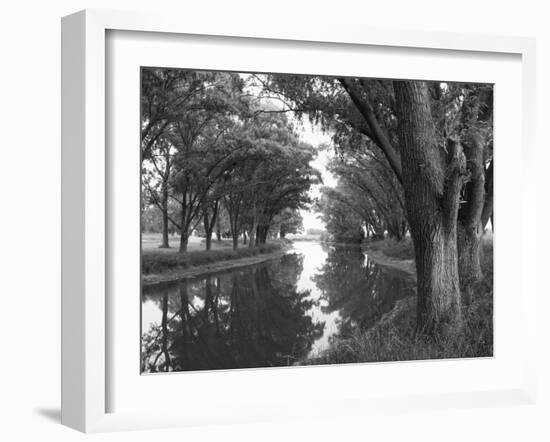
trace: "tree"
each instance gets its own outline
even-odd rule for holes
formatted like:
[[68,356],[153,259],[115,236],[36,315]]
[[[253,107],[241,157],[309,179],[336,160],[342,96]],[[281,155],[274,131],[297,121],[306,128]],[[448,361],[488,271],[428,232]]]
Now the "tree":
[[[235,98],[235,92],[242,91],[242,83],[237,74],[224,74],[212,72],[189,71],[177,69],[143,68],[141,72],[141,152],[142,164],[145,163],[143,176],[147,178],[143,183],[155,203],[163,213],[163,239],[161,247],[168,247],[168,225],[169,221],[182,231],[180,249],[185,249],[190,224],[197,215],[192,209],[182,208],[183,215],[178,222],[168,215],[168,200],[175,197],[175,187],[183,185],[173,180],[177,158],[181,166],[182,151],[189,151],[196,140],[203,135],[202,131],[216,119],[226,117],[228,113],[242,111],[242,102]],[[189,214],[193,214],[192,220],[187,219]],[[184,201],[180,200],[180,205],[184,205]]]
[[493,98],[492,86],[482,85],[467,85],[461,89],[462,110],[459,127],[466,157],[469,179],[464,188],[460,208],[458,214],[458,228],[457,233],[459,274],[464,303],[470,303],[473,285],[483,277],[480,263],[481,247],[481,237],[493,211],[493,160],[492,156]]
[[170,189],[169,190],[173,161],[173,146],[166,138],[160,137],[151,145],[148,164],[154,166],[150,171],[145,167],[142,168],[142,182],[145,190],[149,196],[152,203],[157,206],[161,213],[162,217],[162,242],[159,248],[169,248],[169,222],[171,217],[169,213],[169,209],[170,201],[169,197]]
[[[407,217],[415,247],[418,281],[418,301],[417,318],[419,331],[432,332],[439,323],[460,323],[459,252],[463,270],[475,263],[475,258],[480,255],[475,240],[472,247],[467,247],[467,240],[460,240],[461,247],[457,245],[457,229],[460,200],[465,185],[472,175],[471,188],[488,190],[491,186],[480,186],[482,174],[478,172],[480,146],[467,141],[474,138],[465,129],[472,126],[472,120],[465,117],[473,106],[463,106],[466,102],[464,93],[456,93],[457,89],[469,89],[466,85],[458,88],[435,82],[396,81],[343,78],[338,79],[273,75],[261,80],[269,94],[278,94],[284,97],[289,109],[303,113],[333,131],[335,141],[341,136],[365,137],[372,142],[365,147],[375,146],[385,157],[398,182],[403,184]],[[492,212],[492,195],[474,191],[472,200],[484,200],[482,213]],[[477,119],[482,122],[490,106],[478,106]],[[471,204],[476,207],[473,225],[478,226],[479,203]],[[461,130],[456,130],[461,117],[465,123]],[[492,126],[489,118],[485,118],[489,134]],[[475,236],[466,230],[464,238]],[[483,169],[486,173],[493,170],[490,166]]]
[[206,250],[211,250],[211,246],[212,236],[217,218],[220,205],[220,198],[213,198],[208,200],[204,203],[202,208],[203,218],[203,224],[205,233],[206,243]]
[[398,131],[403,167],[402,177],[407,207],[408,219],[414,244],[416,261],[418,292],[417,323],[420,332],[431,332],[440,324],[458,325],[461,319],[457,240],[457,218],[460,194],[467,177],[466,159],[461,146],[457,141],[449,140],[446,146],[447,152],[438,144],[430,106],[429,94],[427,84],[420,81],[395,81],[394,85],[397,113],[399,120]]
[[284,115],[274,114],[258,114],[236,126],[230,137],[230,143],[233,147],[233,152],[239,152],[234,158],[234,167],[224,175],[224,205],[229,217],[234,246],[237,247],[239,235],[244,231],[248,232],[249,248],[265,243],[275,217],[285,210],[297,210],[306,207],[311,201],[307,192],[311,186],[319,181],[319,174],[310,164],[316,152],[313,147],[299,141],[297,134]]
[[[179,219],[176,224],[180,233],[180,252],[186,252],[189,235],[202,219],[208,218],[206,227],[211,236],[216,217],[214,211],[209,216],[209,209],[218,205],[210,200],[222,198],[214,195],[217,183],[222,177],[226,169],[232,165],[232,153],[223,141],[224,135],[234,123],[235,117],[246,107],[242,99],[242,83],[236,74],[215,73],[203,77],[203,88],[187,101],[193,105],[171,123],[170,129],[165,135],[175,148],[173,171],[171,175],[172,198],[177,201],[180,207]],[[212,243],[208,239],[207,248]]]
[[324,187],[321,190],[321,196],[316,203],[316,210],[320,212],[322,221],[325,223],[327,230],[331,235],[335,241],[347,243],[359,243],[364,239],[363,218],[355,210],[351,210],[348,202],[346,198],[342,196],[342,190],[339,186],[334,189]]
[[408,227],[405,215],[404,198],[401,185],[397,181],[383,157],[370,150],[358,151],[347,150],[329,163],[329,169],[338,179],[340,185],[338,193],[332,193],[333,197],[338,198],[354,212],[363,219],[367,236],[382,240],[386,233],[390,236],[399,240],[405,236]]
[[282,212],[275,216],[272,223],[273,225],[273,230],[279,233],[280,238],[284,239],[287,234],[294,234],[298,233],[303,230],[303,218],[299,211],[295,209],[286,208]]

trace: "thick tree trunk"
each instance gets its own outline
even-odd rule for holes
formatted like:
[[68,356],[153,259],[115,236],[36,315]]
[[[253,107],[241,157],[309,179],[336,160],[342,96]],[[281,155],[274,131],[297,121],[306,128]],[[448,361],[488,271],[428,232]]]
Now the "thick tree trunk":
[[233,246],[233,250],[237,250],[238,248],[238,243],[239,237],[238,233],[232,233]]
[[179,228],[180,232],[180,241],[179,252],[182,253],[187,252],[189,233],[188,228],[189,224],[187,221],[187,216],[186,194],[184,193],[182,198],[181,205],[181,220]]
[[377,225],[374,230],[375,230],[374,236],[373,234],[374,239],[381,240],[385,239],[384,238],[384,228],[379,225]]
[[417,312],[417,329],[419,333],[433,333],[436,327],[443,325],[457,325],[460,321],[460,291],[457,260],[458,254],[456,242],[456,235],[446,230],[443,222],[439,221],[431,225],[417,225],[422,223],[415,222],[415,231],[414,242],[416,259],[418,287]]
[[257,238],[256,245],[259,245],[267,243],[266,242],[269,230],[269,226],[261,225],[259,225],[257,231]]
[[206,250],[209,251],[211,250],[212,240],[212,231],[207,231],[206,234]]
[[482,278],[481,261],[481,244],[482,230],[481,223],[478,223],[477,226],[470,227],[459,221],[457,231],[458,257],[459,276],[462,292],[462,302],[467,305],[471,302],[473,285]]
[[464,303],[469,304],[471,300],[473,285],[483,277],[480,263],[481,239],[483,231],[482,218],[484,206],[486,201],[485,180],[485,172],[483,162],[483,142],[479,135],[471,132],[464,144],[464,151],[467,161],[470,178],[464,189],[465,202],[461,205],[458,215],[457,235],[458,249],[458,262],[460,283]]
[[189,237],[188,232],[182,229],[180,239],[180,244],[179,251],[180,253],[184,253],[187,252],[188,244],[188,239]]
[[243,245],[246,245],[247,243],[247,236],[246,231],[243,231]]
[[465,159],[459,145],[454,144],[450,146],[451,158],[447,160],[443,149],[437,144],[426,83],[418,81],[395,81],[394,86],[399,123],[398,132],[401,149],[401,156],[405,197],[408,219],[415,250],[417,274],[417,332],[431,334],[438,330],[452,329],[461,323],[460,295],[456,225],[459,198],[465,171]]

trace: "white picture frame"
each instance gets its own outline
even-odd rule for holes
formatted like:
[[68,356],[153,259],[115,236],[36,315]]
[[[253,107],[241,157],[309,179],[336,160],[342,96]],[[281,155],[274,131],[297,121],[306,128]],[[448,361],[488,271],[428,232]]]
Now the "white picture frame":
[[[534,143],[535,75],[535,44],[533,39],[397,30],[393,31],[341,26],[296,26],[280,24],[226,21],[196,18],[188,22],[170,16],[95,10],[86,10],[63,18],[62,23],[62,415],[62,423],[81,431],[92,432],[207,424],[212,417],[198,412],[192,415],[180,409],[158,411],[108,412],[107,399],[111,387],[108,374],[110,345],[107,338],[109,325],[108,278],[110,231],[107,226],[109,199],[106,121],[108,117],[106,102],[106,35],[108,31],[132,31],[286,41],[375,46],[382,48],[425,49],[441,51],[468,51],[481,55],[485,53],[512,54],[521,57],[522,92],[521,132],[522,186],[532,188],[535,147]],[[531,403],[535,400],[535,339],[526,339],[521,381],[514,380],[505,388],[450,393],[443,391],[438,393],[368,397],[340,397],[337,402],[312,400],[308,408],[287,406],[259,407],[249,399],[241,399],[238,416],[228,410],[217,415],[216,422],[236,422],[344,414],[360,415],[371,412]],[[522,203],[521,220],[521,305],[523,314],[519,319],[525,337],[534,337],[537,297],[533,266],[526,266],[526,256],[536,256],[534,239],[528,235],[535,218],[536,193],[521,191]]]

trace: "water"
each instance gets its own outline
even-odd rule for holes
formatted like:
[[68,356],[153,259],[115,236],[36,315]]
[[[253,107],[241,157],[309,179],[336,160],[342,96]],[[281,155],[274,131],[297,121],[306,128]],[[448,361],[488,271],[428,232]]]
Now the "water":
[[385,313],[392,309],[397,300],[414,293],[414,287],[410,279],[400,272],[376,265],[359,247],[328,246],[315,242],[295,242],[292,249],[282,257],[258,264],[157,287],[145,288],[142,297],[142,372],[154,372],[279,366],[294,365],[327,349],[332,339],[346,336],[371,326]]

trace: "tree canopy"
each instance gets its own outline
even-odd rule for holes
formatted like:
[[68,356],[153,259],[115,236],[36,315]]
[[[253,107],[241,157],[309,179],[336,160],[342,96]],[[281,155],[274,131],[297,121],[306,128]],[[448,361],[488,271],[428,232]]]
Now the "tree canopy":
[[[162,212],[164,232],[172,225],[180,235],[180,251],[186,251],[189,234],[200,226],[207,236],[207,249],[210,248],[212,233],[222,212],[228,220],[229,230],[236,249],[238,236],[249,234],[251,246],[265,243],[270,230],[276,229],[282,232],[296,230],[290,219],[296,218],[299,210],[309,206],[312,201],[308,193],[311,186],[319,182],[320,174],[310,165],[316,156],[317,149],[301,141],[295,128],[285,113],[272,112],[274,106],[265,100],[253,100],[246,92],[246,80],[237,74],[211,72],[207,73],[165,69],[144,69],[142,75],[142,185],[145,202],[158,208]],[[162,245],[168,247],[167,232]]]

